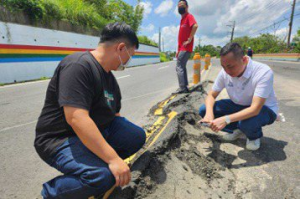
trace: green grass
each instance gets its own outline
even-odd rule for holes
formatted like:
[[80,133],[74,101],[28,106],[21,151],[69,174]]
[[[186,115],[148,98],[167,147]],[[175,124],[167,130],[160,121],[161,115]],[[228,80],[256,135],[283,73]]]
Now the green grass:
[[37,80],[47,80],[51,78],[48,77],[41,77],[41,78]]
[[86,27],[92,28],[98,30],[100,30],[110,21],[103,18],[97,11],[95,6],[86,2],[82,0],[3,0],[2,5],[12,12],[16,12],[16,13],[21,11],[28,15],[32,21],[38,21],[47,24],[53,20],[60,20],[67,21],[74,25],[80,25]]
[[161,52],[160,55],[160,61],[163,62],[167,62],[171,60],[167,58],[166,54]]

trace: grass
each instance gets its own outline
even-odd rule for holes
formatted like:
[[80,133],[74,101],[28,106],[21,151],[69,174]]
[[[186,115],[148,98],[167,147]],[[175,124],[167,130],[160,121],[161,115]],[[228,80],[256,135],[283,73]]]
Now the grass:
[[95,6],[86,2],[82,0],[3,0],[2,5],[8,9],[13,12],[17,12],[22,11],[29,16],[31,20],[36,21],[40,21],[46,24],[53,20],[60,20],[67,21],[74,25],[80,25],[86,27],[92,28],[98,30],[100,30],[110,21],[103,18],[97,11]]
[[160,61],[162,62],[166,62],[170,61],[169,57],[168,59],[165,53],[161,52],[160,55]]

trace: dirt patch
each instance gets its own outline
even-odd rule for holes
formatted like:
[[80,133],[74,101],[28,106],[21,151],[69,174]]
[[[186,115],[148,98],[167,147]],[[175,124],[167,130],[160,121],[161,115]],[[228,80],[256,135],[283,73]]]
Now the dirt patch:
[[140,199],[145,198],[149,199],[168,198],[245,198],[249,192],[246,187],[239,191],[236,190],[236,179],[234,174],[229,170],[231,163],[235,160],[235,156],[224,152],[220,148],[220,141],[217,135],[207,133],[196,123],[201,119],[198,113],[198,109],[203,102],[204,98],[204,93],[202,87],[200,86],[195,89],[193,93],[185,95],[180,95],[173,99],[164,109],[164,115],[175,110],[178,114],[176,118],[170,123],[165,131],[162,139],[139,158],[137,160],[132,167],[133,180],[130,185],[122,189],[116,189],[110,198],[128,199],[131,198]]

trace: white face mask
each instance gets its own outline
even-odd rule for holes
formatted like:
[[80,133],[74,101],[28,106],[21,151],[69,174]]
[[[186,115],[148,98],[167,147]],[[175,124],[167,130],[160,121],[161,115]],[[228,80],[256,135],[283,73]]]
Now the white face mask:
[[129,53],[126,47],[125,45],[125,47],[126,51],[129,57],[130,57],[128,61],[124,64],[122,61],[121,57],[119,54],[120,63],[121,63],[118,68],[117,71],[122,71],[126,69],[124,68],[127,68],[130,63],[132,59],[132,58]]

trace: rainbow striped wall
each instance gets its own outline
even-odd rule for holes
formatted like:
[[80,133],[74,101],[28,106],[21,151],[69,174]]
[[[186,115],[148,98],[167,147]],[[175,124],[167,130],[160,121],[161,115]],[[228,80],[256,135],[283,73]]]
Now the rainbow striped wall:
[[[66,56],[76,52],[85,51],[90,51],[94,49],[74,48],[57,47],[45,46],[19,45],[14,45],[0,44],[0,63],[5,63],[28,62],[43,62],[56,61],[60,61]],[[133,57],[133,59],[138,59],[145,58],[143,59],[152,58],[157,58],[159,57],[159,53],[144,52],[139,52],[138,50]]]
[[259,60],[268,60],[285,61],[291,61],[300,62],[300,53],[279,53],[277,54],[254,54],[254,59]]
[[[90,36],[67,32],[45,29],[9,23],[0,22],[0,83],[8,83],[38,79],[42,77],[52,77],[53,74],[59,62],[66,56],[73,53],[83,51],[90,51],[96,48],[99,41],[99,37]],[[159,51],[157,47],[141,45],[139,49],[133,57],[133,60],[128,67],[141,65],[158,63],[160,62]]]

